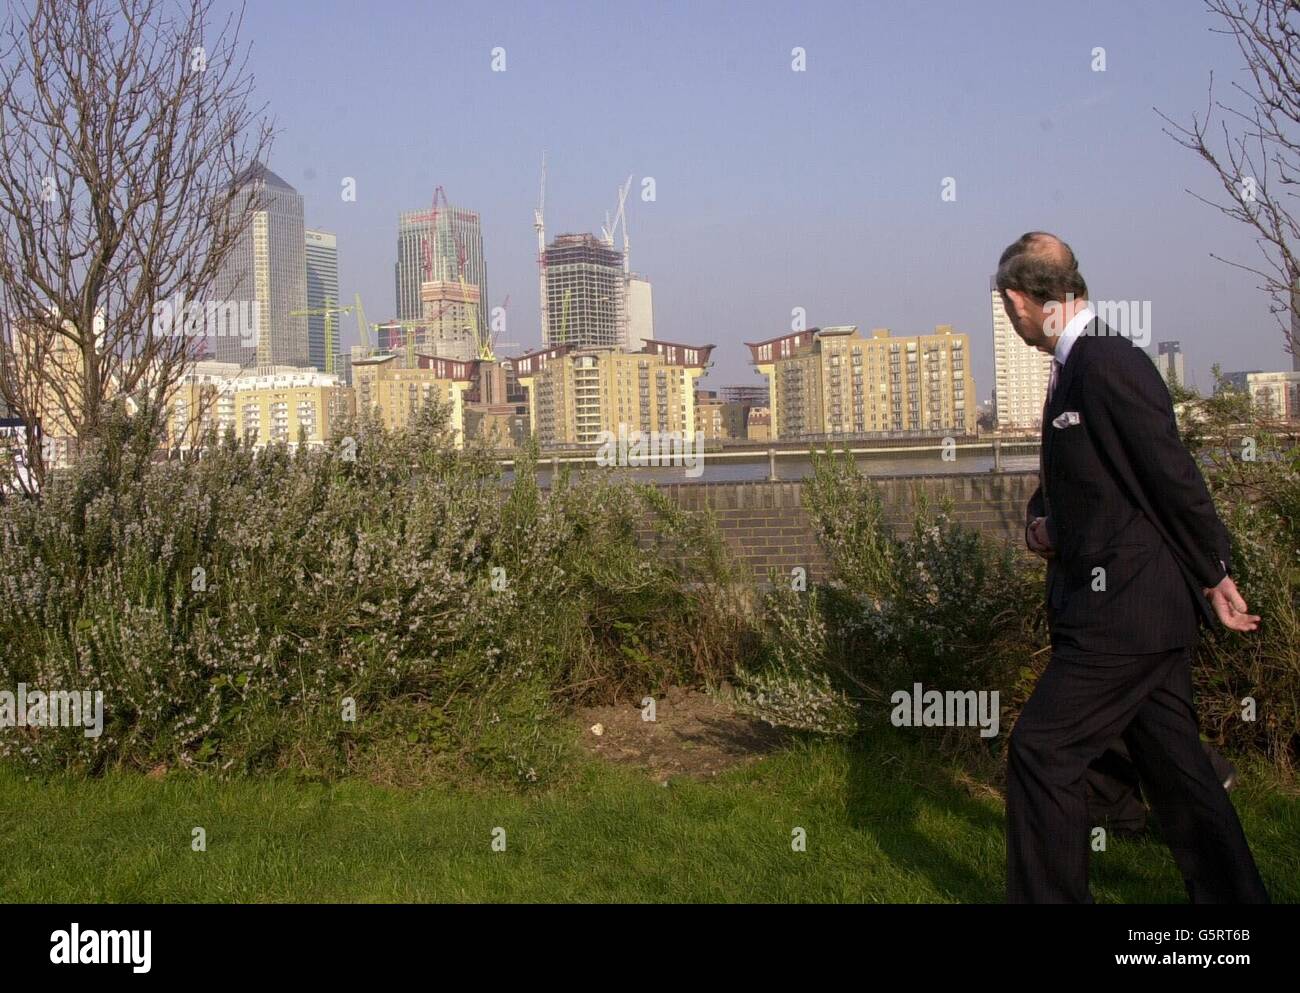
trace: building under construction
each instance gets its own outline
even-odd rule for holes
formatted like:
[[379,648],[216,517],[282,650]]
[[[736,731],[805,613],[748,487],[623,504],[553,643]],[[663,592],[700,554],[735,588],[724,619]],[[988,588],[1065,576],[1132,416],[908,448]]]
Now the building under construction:
[[543,267],[546,301],[546,325],[543,346],[571,345],[581,348],[622,347],[626,342],[626,291],[622,252],[592,234],[561,234],[545,249]]
[[[448,204],[440,186],[429,210],[403,212],[399,217],[397,256],[395,271],[397,319],[404,322],[424,322],[434,316],[438,326],[418,336],[440,346],[425,353],[454,358],[472,358],[477,350],[470,328],[486,329],[488,325],[486,270],[479,213]],[[472,289],[475,295],[472,318],[467,314],[460,282]],[[456,338],[462,339],[455,348],[449,344]],[[433,296],[426,287],[434,282]]]
[[479,335],[478,312],[481,302],[480,288],[472,284],[441,280],[423,282],[420,288],[423,327],[418,329],[420,353],[426,356],[468,361],[479,358]]

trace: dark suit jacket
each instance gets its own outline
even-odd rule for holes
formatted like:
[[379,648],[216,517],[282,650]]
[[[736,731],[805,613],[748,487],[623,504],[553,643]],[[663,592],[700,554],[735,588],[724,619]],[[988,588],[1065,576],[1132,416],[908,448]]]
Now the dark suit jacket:
[[1046,516],[1056,556],[1048,568],[1048,610],[1053,643],[1099,653],[1146,654],[1195,644],[1199,618],[1215,619],[1201,589],[1217,585],[1230,569],[1229,540],[1199,470],[1179,436],[1168,391],[1151,359],[1128,339],[1114,334],[1098,319],[1075,341],[1045,414],[1042,435],[1043,469],[1039,487],[1029,502],[1027,519]]

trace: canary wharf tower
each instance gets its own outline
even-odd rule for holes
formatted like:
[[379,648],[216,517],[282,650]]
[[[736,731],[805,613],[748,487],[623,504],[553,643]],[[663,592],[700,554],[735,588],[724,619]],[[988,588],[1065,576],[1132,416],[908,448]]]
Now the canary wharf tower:
[[236,180],[241,192],[231,209],[238,211],[253,206],[252,217],[235,243],[215,281],[214,292],[219,303],[255,303],[258,322],[256,345],[247,344],[239,335],[224,333],[208,341],[217,361],[236,362],[245,367],[310,366],[307,316],[291,316],[293,312],[307,310],[304,208],[302,196],[283,179],[263,165],[255,163]]

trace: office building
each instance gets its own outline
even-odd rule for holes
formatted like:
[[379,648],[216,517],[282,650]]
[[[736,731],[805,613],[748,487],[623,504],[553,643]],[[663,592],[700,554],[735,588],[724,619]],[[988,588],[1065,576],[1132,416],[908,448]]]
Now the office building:
[[[305,233],[305,248],[307,309],[315,311],[339,307],[339,278],[337,240],[335,235],[322,231],[307,229]],[[312,314],[307,317],[309,363],[315,369],[329,373],[340,373],[340,359],[345,353],[341,343],[341,315]]]
[[[470,362],[479,357],[479,341],[485,326],[478,323],[482,301],[479,287],[468,283],[463,284],[457,281],[435,280],[421,284],[422,325],[412,329],[415,352],[423,357],[437,357]],[[408,365],[416,364],[408,358]]]
[[254,164],[237,181],[241,193],[231,210],[242,212],[252,205],[252,215],[214,281],[214,295],[220,304],[252,304],[257,323],[255,344],[250,344],[243,336],[225,333],[209,338],[208,346],[218,361],[237,363],[244,367],[311,366],[306,316],[291,316],[292,312],[307,310],[306,241],[302,197],[294,188],[262,164]]
[[465,283],[477,291],[475,319],[479,328],[489,327],[488,291],[480,215],[475,211],[438,202],[435,209],[404,212],[399,215],[397,258],[395,269],[397,318],[403,321],[421,320],[428,316],[422,287],[425,282],[459,283],[461,278],[461,257],[463,252],[463,275]]
[[627,330],[622,347],[628,351],[641,351],[654,337],[652,286],[648,279],[638,274],[633,273],[626,276],[625,287],[627,318],[626,323]]

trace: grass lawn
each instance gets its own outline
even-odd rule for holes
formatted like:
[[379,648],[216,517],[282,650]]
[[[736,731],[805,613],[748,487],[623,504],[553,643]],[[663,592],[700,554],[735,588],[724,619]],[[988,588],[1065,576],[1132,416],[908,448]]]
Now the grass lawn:
[[[324,785],[279,778],[221,781],[177,775],[156,779],[118,773],[93,782],[65,776],[42,780],[0,768],[0,900],[25,902],[538,901],[755,901],[1000,902],[1003,890],[1003,809],[997,797],[974,795],[911,742],[887,736],[867,744],[807,740],[706,784],[676,779],[665,788],[634,770],[584,758],[571,781],[525,795],[509,790],[435,788],[399,790],[358,782]],[[1300,902],[1300,796],[1264,769],[1246,768],[1235,800],[1274,902]],[[1093,854],[1093,893],[1102,902],[1182,902],[1183,888],[1168,852],[1158,840],[1111,840],[1108,852]],[[197,825],[206,829],[207,851],[191,851],[191,831]],[[806,852],[791,851],[792,830],[806,830]],[[506,851],[492,851],[492,831],[505,828]]]

